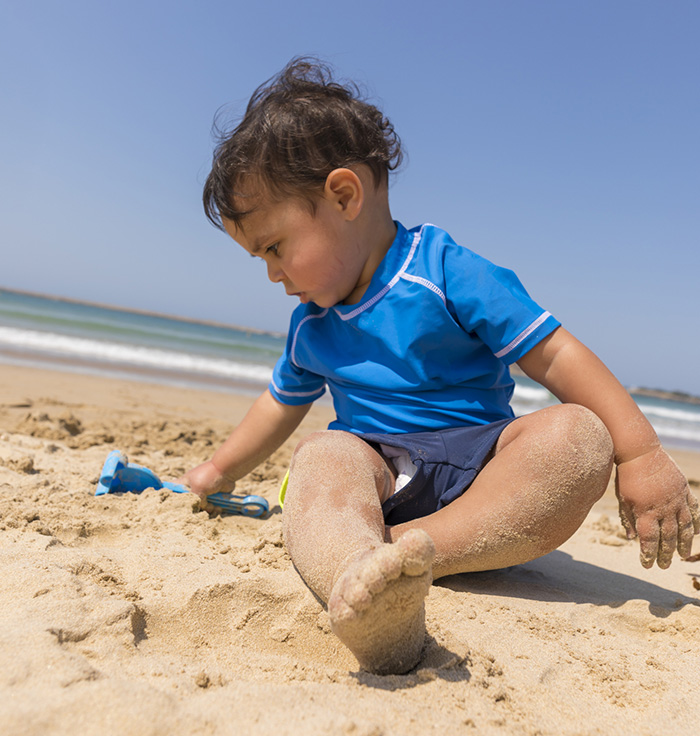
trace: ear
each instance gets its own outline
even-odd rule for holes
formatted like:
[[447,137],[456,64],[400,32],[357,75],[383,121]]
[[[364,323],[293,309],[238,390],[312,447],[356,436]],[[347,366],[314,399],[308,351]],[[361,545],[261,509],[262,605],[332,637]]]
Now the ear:
[[324,197],[349,221],[355,219],[361,211],[364,201],[364,187],[358,175],[349,168],[339,168],[331,171],[327,177],[324,187]]

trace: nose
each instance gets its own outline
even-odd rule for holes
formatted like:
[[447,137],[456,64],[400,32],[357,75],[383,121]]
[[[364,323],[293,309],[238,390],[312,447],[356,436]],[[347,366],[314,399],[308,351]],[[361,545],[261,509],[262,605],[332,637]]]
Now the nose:
[[266,265],[267,265],[267,272],[269,280],[274,283],[280,283],[284,278],[284,273],[277,263],[275,264],[268,261]]

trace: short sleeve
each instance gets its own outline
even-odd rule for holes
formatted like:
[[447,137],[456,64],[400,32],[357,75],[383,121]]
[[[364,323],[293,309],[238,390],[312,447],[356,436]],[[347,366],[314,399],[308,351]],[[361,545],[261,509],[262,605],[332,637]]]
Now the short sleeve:
[[276,400],[283,404],[292,405],[302,405],[310,403],[321,397],[325,393],[326,382],[324,377],[306,370],[296,365],[290,358],[292,338],[296,331],[292,325],[283,355],[279,359],[274,367],[272,379],[268,387],[270,392]]
[[560,325],[559,321],[535,302],[529,295],[513,271],[497,266],[466,248],[455,246],[445,251],[446,297],[447,305],[453,316],[467,332],[476,334],[498,359],[509,365],[516,362]]

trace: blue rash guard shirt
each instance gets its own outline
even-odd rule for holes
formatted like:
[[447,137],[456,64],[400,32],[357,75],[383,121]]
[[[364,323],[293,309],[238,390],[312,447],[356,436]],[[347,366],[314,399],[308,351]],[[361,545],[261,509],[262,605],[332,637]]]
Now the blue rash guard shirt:
[[355,433],[410,433],[489,423],[514,416],[509,403],[515,386],[507,368],[561,324],[532,300],[513,272],[499,267],[452,240],[445,231],[428,224],[408,231],[398,222],[396,236],[359,304],[322,308],[312,303],[298,306],[292,314],[286,347],[274,370],[269,390],[281,404],[305,405],[319,398],[329,386],[337,418],[328,427]]

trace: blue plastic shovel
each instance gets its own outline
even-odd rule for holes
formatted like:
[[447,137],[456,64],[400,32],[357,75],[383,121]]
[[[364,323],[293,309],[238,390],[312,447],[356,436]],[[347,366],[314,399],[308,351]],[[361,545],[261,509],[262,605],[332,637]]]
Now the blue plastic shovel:
[[[169,482],[162,482],[154,472],[147,468],[128,462],[127,455],[115,449],[108,456],[103,466],[95,496],[111,493],[140,493],[148,488],[160,489],[165,488],[178,493],[185,493],[189,492],[185,486]],[[253,517],[259,517],[268,512],[269,508],[268,503],[263,497],[255,495],[237,496],[227,493],[216,493],[208,496],[208,501],[227,512]]]

